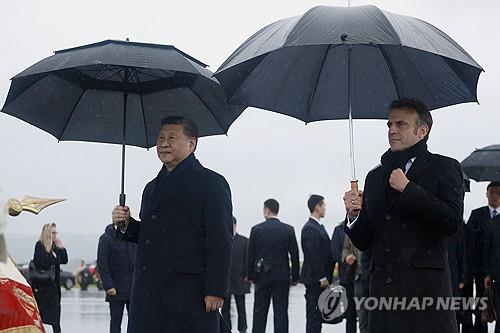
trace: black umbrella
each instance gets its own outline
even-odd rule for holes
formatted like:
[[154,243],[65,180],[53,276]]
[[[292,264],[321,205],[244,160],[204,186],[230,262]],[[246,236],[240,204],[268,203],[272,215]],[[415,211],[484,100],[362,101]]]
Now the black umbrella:
[[256,107],[288,115],[306,122],[335,119],[349,119],[352,172],[352,180],[356,179],[353,148],[352,119],[387,119],[388,106],[391,101],[405,97],[413,97],[422,100],[431,110],[458,103],[477,101],[476,86],[482,68],[454,41],[440,30],[421,20],[384,11],[374,6],[342,7],[318,6],[299,16],[288,18],[272,23],[258,31],[234,51],[215,73],[226,93],[230,104]]
[[473,152],[465,159],[461,163],[465,174],[470,178],[476,181],[500,181],[500,145],[492,145],[477,149]]
[[85,141],[122,144],[122,175],[120,204],[125,205],[124,183],[125,157],[125,144],[147,148],[155,146],[161,119],[173,115],[189,117],[197,123],[201,136],[225,134],[242,109],[228,109],[224,92],[205,64],[170,45],[163,45],[107,40],[102,42],[59,51],[53,55],[35,64],[14,77],[2,112],[12,115],[46,131],[61,141]]

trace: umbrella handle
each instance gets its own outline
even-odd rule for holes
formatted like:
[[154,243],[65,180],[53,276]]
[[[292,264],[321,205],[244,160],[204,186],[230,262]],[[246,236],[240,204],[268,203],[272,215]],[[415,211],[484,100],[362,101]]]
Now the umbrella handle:
[[120,193],[119,200],[119,205],[123,207],[125,206],[126,200],[126,194],[122,193],[121,195]]
[[358,180],[351,180],[350,185],[351,183],[351,191],[359,192],[358,185]]

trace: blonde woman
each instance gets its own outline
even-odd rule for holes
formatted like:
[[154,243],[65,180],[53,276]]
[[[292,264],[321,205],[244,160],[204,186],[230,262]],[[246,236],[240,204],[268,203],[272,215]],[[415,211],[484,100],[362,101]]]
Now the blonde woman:
[[52,325],[54,333],[61,333],[60,320],[61,307],[60,304],[61,297],[60,284],[60,264],[66,264],[68,261],[67,251],[61,241],[57,236],[56,223],[50,223],[43,226],[39,241],[36,243],[35,248],[33,261],[36,269],[43,270],[48,270],[54,265],[55,270],[54,278],[41,281],[33,281],[33,289],[40,311],[43,323]]

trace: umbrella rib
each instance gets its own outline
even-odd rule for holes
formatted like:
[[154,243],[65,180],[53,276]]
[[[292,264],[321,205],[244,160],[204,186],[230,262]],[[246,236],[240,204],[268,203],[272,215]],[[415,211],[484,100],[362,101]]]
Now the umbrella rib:
[[72,108],[71,112],[68,118],[62,131],[61,130],[60,139],[58,140],[62,140],[63,136],[72,117],[80,101],[87,90],[87,88],[84,88],[82,92],[78,98],[76,102]]
[[[448,67],[455,76],[465,87],[471,96],[473,98],[477,100],[477,92],[476,94],[472,94],[468,87],[462,79],[455,71],[443,58],[443,56],[441,56],[437,55],[441,61],[442,62]],[[453,58],[452,60],[454,60]]]
[[223,129],[226,134],[227,132],[227,130],[223,127],[221,123],[217,118],[210,108],[196,92],[191,88],[192,89],[190,89],[193,93],[202,103],[207,109],[215,120],[218,125],[219,125],[221,129]]
[[401,94],[397,83],[397,79],[395,74],[394,69],[391,62],[390,61],[388,56],[384,49],[379,45],[375,46],[378,48],[382,55],[389,70],[389,73],[391,77],[393,84],[399,101],[400,98],[401,100]]
[[141,107],[143,118],[145,131],[146,143],[147,149],[149,149],[149,140],[148,135],[147,124],[146,120],[144,107],[143,102],[143,95],[141,94],[139,94]]
[[[327,45],[326,50],[323,55],[320,67],[317,75],[315,81],[313,93],[310,95],[310,99],[308,103],[308,107],[306,111],[306,113],[304,117],[306,124],[308,121],[308,114],[310,113],[311,109],[317,90],[317,89],[323,68],[330,49],[330,45]],[[338,45],[331,47],[333,48],[337,46]]]
[[403,46],[402,51],[403,49],[402,53],[407,56],[406,57],[409,62],[413,67],[416,73],[422,82],[423,84],[423,86],[425,86],[432,97],[435,105],[438,105],[435,95],[433,94],[431,90],[425,82],[425,81],[422,76],[422,75],[413,61],[408,55],[406,52],[406,50]]

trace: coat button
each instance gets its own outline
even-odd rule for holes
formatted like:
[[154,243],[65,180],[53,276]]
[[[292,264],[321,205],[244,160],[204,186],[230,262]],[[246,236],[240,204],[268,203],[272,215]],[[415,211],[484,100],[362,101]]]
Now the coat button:
[[391,247],[390,246],[386,246],[385,249],[386,252],[390,252],[391,251]]
[[388,284],[392,283],[392,278],[387,278],[386,281],[387,285]]
[[393,217],[389,214],[388,213],[385,217],[386,221],[390,221],[392,218]]
[[145,241],[146,246],[147,245],[151,242],[150,241],[149,239]]
[[156,220],[156,215],[153,214],[151,217],[151,220],[154,221]]
[[143,266],[142,269],[143,272],[146,271],[147,267],[145,266]]

